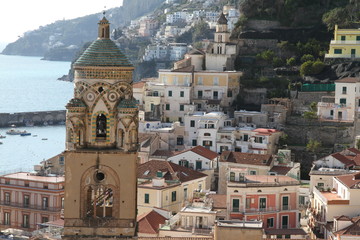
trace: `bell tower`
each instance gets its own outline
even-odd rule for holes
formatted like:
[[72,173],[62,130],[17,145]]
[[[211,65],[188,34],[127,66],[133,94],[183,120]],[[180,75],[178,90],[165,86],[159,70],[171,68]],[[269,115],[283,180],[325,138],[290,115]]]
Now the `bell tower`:
[[74,63],[75,76],[74,83],[74,96],[67,105],[66,127],[65,176],[66,181],[65,188],[64,239],[80,239],[131,238],[136,235],[136,213],[137,179],[136,175],[137,167],[138,132],[138,110],[137,103],[133,96],[132,85],[132,75],[134,68],[116,45],[109,37],[110,33],[109,23],[105,16],[98,24],[98,37]]

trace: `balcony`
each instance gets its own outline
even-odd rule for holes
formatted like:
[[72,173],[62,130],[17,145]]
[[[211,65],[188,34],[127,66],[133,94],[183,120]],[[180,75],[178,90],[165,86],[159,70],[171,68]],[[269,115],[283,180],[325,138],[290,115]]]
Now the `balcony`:
[[351,108],[351,104],[343,104],[333,103],[323,102],[319,102],[318,105],[318,107],[325,108],[329,108],[333,109],[338,108],[340,109]]
[[237,208],[232,207],[231,214],[245,214],[250,215],[260,213],[269,213],[285,211],[291,211],[298,210],[298,208],[292,208],[289,206],[283,206],[279,208],[277,207],[258,208],[246,208],[244,209],[235,207]]
[[342,40],[331,40],[330,44],[343,45],[347,44],[351,45],[355,45],[353,44],[359,45],[360,43],[360,41],[356,41]]
[[30,209],[43,211],[52,212],[58,212],[60,213],[62,209],[61,207],[43,207],[43,206],[19,203],[10,202],[4,201],[0,201],[0,206],[5,206],[17,208],[26,209]]

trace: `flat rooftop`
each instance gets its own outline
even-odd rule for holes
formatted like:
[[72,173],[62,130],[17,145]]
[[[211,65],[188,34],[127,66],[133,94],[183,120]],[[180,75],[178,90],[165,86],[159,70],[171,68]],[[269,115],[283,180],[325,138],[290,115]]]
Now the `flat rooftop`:
[[25,172],[17,172],[19,173],[15,173],[3,175],[0,177],[4,178],[20,180],[25,180],[42,182],[55,183],[59,183],[64,182],[65,178],[62,176],[38,176],[31,173]]

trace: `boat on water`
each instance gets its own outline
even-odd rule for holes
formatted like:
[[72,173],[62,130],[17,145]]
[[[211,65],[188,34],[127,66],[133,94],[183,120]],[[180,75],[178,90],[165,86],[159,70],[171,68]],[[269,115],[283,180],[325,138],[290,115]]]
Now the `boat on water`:
[[0,145],[4,143],[2,142],[0,142]]
[[5,136],[0,134],[0,139],[5,138],[7,137]]
[[43,138],[40,140],[48,140],[48,138]]
[[19,135],[23,132],[22,131],[14,129],[13,127],[12,129],[11,129],[7,131],[6,130],[6,134],[11,135]]
[[20,133],[20,136],[29,136],[32,134],[30,132],[24,131]]

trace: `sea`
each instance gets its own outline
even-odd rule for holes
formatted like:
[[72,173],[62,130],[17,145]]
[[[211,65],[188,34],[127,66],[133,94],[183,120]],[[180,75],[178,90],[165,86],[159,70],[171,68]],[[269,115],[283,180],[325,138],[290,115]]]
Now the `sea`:
[[[68,73],[70,66],[70,62],[48,61],[44,61],[39,57],[9,56],[0,54],[0,113],[6,113],[59,110],[65,110],[65,105],[73,96],[73,83],[56,79]],[[0,134],[6,136],[6,138],[0,138],[0,170],[0,174],[5,174],[20,171],[33,171],[33,166],[64,151],[65,147],[65,125],[47,125],[49,126],[17,127],[20,130],[25,130],[31,133],[31,136],[6,135],[6,131],[11,128],[0,128]]]

